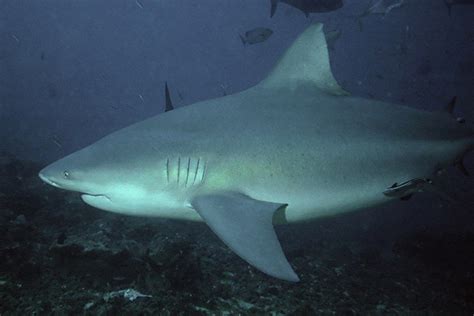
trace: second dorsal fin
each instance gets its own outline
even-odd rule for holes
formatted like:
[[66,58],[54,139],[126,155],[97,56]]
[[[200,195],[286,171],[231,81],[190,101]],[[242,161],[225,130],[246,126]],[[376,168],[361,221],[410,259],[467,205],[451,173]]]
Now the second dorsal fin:
[[167,82],[165,82],[165,112],[167,112],[173,110],[174,108],[172,104],[172,103],[169,90],[168,87]]

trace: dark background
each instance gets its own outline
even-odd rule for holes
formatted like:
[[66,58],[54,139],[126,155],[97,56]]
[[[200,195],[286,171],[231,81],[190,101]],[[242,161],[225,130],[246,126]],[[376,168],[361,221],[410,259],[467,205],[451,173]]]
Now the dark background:
[[[443,0],[405,0],[405,5],[385,15],[369,15],[357,21],[371,0],[346,0],[343,8],[335,12],[306,16],[301,12],[281,2],[274,17],[270,18],[270,0],[0,0],[0,313],[46,314],[53,309],[60,314],[87,314],[84,307],[93,302],[90,314],[148,314],[155,315],[157,310],[174,314],[201,306],[217,311],[230,310],[232,314],[250,314],[238,302],[252,302],[255,314],[276,310],[297,315],[329,314],[357,315],[374,314],[471,314],[473,310],[474,181],[453,168],[437,183],[443,194],[415,194],[410,201],[398,201],[366,210],[294,225],[276,227],[283,249],[303,281],[295,285],[273,279],[252,269],[227,248],[204,224],[122,216],[94,209],[82,203],[77,193],[62,191],[41,182],[36,173],[41,167],[89,144],[113,131],[162,112],[164,108],[164,82],[168,81],[175,106],[183,106],[202,100],[222,96],[223,88],[230,94],[252,86],[264,78],[287,47],[310,23],[323,22],[327,31],[340,30],[342,34],[330,51],[333,72],[340,84],[354,95],[405,104],[430,111],[440,111],[454,96],[458,96],[456,115],[465,116],[468,124],[474,124],[474,5],[454,6],[450,16]],[[155,298],[134,301],[104,302],[101,294],[131,286]],[[256,27],[270,27],[275,33],[265,42],[244,47],[238,35]],[[466,168],[474,174],[474,152],[466,158]],[[23,161],[15,160],[2,151],[14,154]]]
[[[443,0],[407,0],[403,7],[395,9],[387,15],[373,15],[363,18],[361,30],[355,17],[365,10],[369,1],[346,0],[344,8],[330,13],[312,14],[308,19],[300,11],[281,3],[274,18],[269,18],[270,0],[225,1],[211,0],[189,1],[139,0],[142,8],[133,0],[82,0],[62,1],[0,0],[0,150],[14,153],[20,157],[47,163],[89,144],[110,132],[164,111],[164,80],[168,81],[175,106],[183,106],[201,100],[222,95],[222,85],[229,93],[238,92],[262,80],[295,37],[313,22],[324,22],[326,30],[339,30],[343,33],[330,52],[333,71],[341,85],[355,95],[373,97],[432,110],[440,109],[456,94],[459,98],[457,110],[473,120],[474,54],[473,6],[456,6],[450,17]],[[244,47],[237,34],[259,26],[273,28],[274,34],[265,43]]]

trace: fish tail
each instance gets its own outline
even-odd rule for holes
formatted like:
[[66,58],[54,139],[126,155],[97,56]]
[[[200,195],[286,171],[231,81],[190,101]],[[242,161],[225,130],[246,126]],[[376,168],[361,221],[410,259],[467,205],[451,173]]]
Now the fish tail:
[[274,17],[273,16],[275,13],[277,8],[278,0],[271,0],[271,10],[270,17]]

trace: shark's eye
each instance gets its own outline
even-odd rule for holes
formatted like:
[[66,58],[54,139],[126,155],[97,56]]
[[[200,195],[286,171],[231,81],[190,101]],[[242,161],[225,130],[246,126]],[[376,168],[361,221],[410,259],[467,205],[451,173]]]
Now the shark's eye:
[[64,178],[68,179],[70,176],[70,175],[69,171],[65,170],[63,173]]

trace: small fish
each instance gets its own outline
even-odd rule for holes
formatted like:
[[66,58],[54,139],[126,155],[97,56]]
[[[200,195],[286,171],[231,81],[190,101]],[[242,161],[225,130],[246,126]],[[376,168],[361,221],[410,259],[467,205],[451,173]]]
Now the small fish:
[[404,3],[404,0],[378,0],[370,6],[367,12],[367,14],[380,14],[385,15],[391,12],[393,9],[401,7]]
[[145,8],[144,7],[142,3],[138,0],[135,1],[135,2],[137,6],[141,9]]
[[62,148],[62,145],[57,135],[53,135],[53,139],[52,140],[55,145],[59,148]]
[[273,33],[272,29],[262,27],[258,27],[245,32],[243,36],[239,34],[241,40],[244,45],[248,44],[252,45],[253,44],[260,43],[266,41]]
[[11,34],[11,36],[18,44],[20,42],[19,38],[15,35],[13,34]]
[[402,199],[406,199],[410,198],[412,194],[419,192],[423,192],[423,189],[428,185],[432,184],[432,180],[421,178],[413,179],[399,184],[395,183],[390,187],[386,189],[383,193],[385,196],[392,197],[396,197]]
[[386,15],[390,13],[393,9],[398,8],[405,4],[405,0],[377,0],[375,1],[371,1],[368,6],[366,10],[361,14],[356,17],[359,25],[359,28],[362,32],[362,18],[371,15]]
[[448,14],[451,15],[452,7],[452,6],[459,5],[474,5],[474,0],[444,0],[446,6],[448,10]]
[[278,3],[281,2],[285,3],[291,6],[300,10],[308,17],[310,13],[314,13],[318,12],[320,13],[333,11],[339,9],[343,7],[343,0],[271,0],[271,18],[275,14]]

